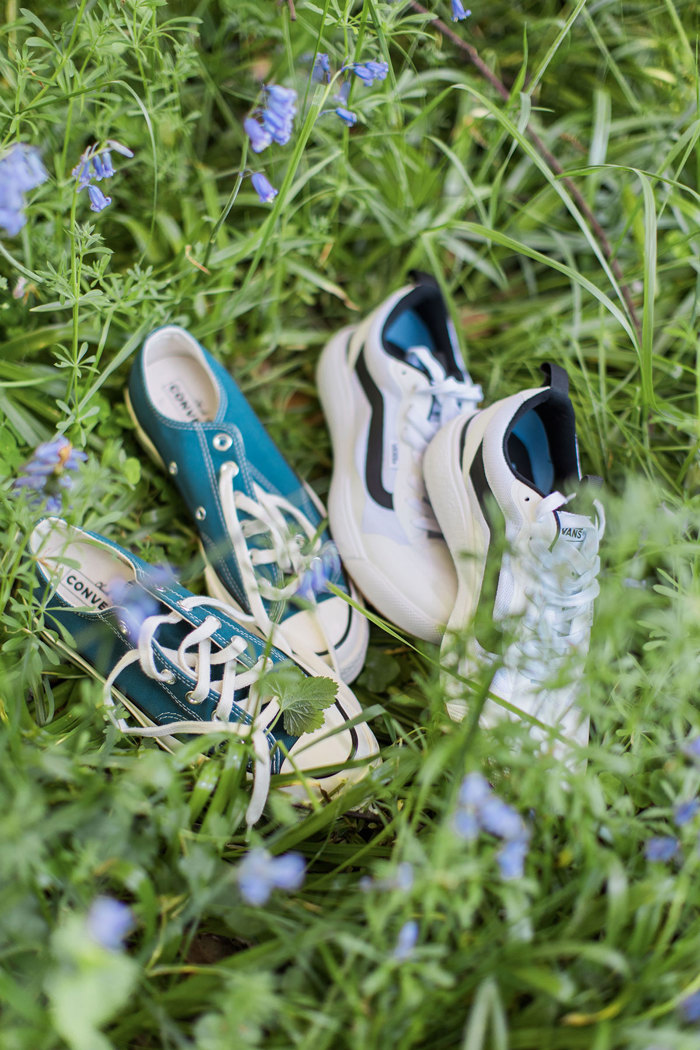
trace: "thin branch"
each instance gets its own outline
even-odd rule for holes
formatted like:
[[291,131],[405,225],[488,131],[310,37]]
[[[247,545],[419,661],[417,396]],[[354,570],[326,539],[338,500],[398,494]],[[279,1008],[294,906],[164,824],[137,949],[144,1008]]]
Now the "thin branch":
[[[620,286],[620,290],[637,333],[641,334],[641,327],[631,293],[618,262],[614,255],[608,238],[574,181],[569,177],[564,175],[564,170],[528,122],[526,131],[531,141],[542,157],[554,172],[562,177],[563,182],[590,226]],[[450,39],[469,59],[481,74],[505,101],[510,100],[510,94],[504,84],[483,61],[475,47],[461,38],[453,29],[416,0],[410,0],[410,6],[416,11],[428,16],[433,24],[442,34]]]

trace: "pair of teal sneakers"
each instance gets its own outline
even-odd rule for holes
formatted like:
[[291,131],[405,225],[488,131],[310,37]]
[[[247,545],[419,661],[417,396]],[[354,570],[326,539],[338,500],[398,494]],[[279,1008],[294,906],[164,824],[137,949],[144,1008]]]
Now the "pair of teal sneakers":
[[[232,734],[247,740],[251,752],[252,794],[246,820],[253,824],[261,815],[273,776],[295,800],[332,796],[364,775],[377,762],[378,745],[349,686],[363,666],[368,640],[368,622],[353,604],[357,595],[343,573],[335,547],[325,527],[326,511],[316,494],[296,476],[227,371],[185,330],[171,325],[154,331],[146,340],[132,369],[126,397],[139,439],[152,458],[170,475],[198,529],[209,596],[188,593],[171,575],[155,569],[110,540],[49,516],[38,523],[30,538],[47,626],[54,629],[67,656],[104,681],[105,708],[121,731],[154,738],[167,749],[188,735]],[[283,715],[278,682],[292,664],[301,687],[308,677],[329,677],[336,697],[318,716],[319,726],[296,735]],[[115,700],[134,718],[136,725],[119,716]]]

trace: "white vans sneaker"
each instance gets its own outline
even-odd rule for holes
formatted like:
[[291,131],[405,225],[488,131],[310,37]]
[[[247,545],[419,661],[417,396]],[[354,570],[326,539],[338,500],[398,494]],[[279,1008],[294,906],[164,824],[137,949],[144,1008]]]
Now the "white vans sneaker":
[[[596,520],[577,510],[575,497],[561,494],[581,485],[574,412],[568,393],[568,375],[557,365],[543,365],[550,385],[512,395],[469,418],[457,418],[440,431],[428,448],[424,461],[424,474],[431,503],[453,557],[459,581],[457,596],[443,644],[443,664],[467,680],[488,661],[496,667],[489,691],[580,746],[588,741],[588,720],[577,707],[576,700],[583,661],[589,645],[594,600],[598,592],[599,542],[604,530],[603,508],[595,500]],[[451,674],[444,674],[449,713],[455,721],[465,717],[469,689]],[[501,628],[502,649],[494,656],[476,636],[482,615]],[[500,559],[495,600],[482,585],[488,561]],[[482,723],[488,726],[510,713],[493,701],[486,701]],[[551,734],[532,726],[537,737],[548,738]],[[551,751],[564,755],[566,749],[557,742]]]
[[344,328],[326,346],[319,363],[317,375],[319,394],[330,430],[334,462],[328,506],[330,526],[345,567],[361,591],[380,613],[399,627],[426,640],[438,642],[453,608],[457,586],[453,564],[426,494],[422,472],[423,451],[438,429],[453,417],[474,411],[482,393],[471,381],[460,360],[456,337],[438,286],[429,278],[418,277],[417,282],[394,293],[357,327]]

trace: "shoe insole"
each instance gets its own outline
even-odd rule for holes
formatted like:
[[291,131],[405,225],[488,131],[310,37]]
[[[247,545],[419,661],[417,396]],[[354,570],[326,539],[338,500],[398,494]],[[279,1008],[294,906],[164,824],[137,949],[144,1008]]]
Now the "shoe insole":
[[146,377],[149,393],[158,411],[170,419],[179,422],[208,421],[214,418],[218,405],[218,400],[210,379],[199,363],[187,354],[175,354],[174,356],[154,362],[147,368]]
[[554,483],[554,470],[546,428],[540,418],[534,410],[530,410],[522,417],[517,422],[508,438],[507,450],[512,468],[536,486],[541,492],[548,494],[552,491]]
[[[46,522],[48,528],[42,529],[43,534],[32,545],[37,554],[37,562],[42,571],[55,588],[59,597],[72,607],[97,611],[104,610],[113,604],[108,595],[108,587],[116,580],[127,582],[135,578],[133,570],[129,564],[103,546],[86,537],[67,542],[66,530],[57,527],[51,528],[51,522]],[[40,531],[38,526],[34,536]]]
[[424,346],[434,352],[435,346],[433,335],[423,319],[413,309],[407,309],[396,318],[384,332],[384,338],[400,350],[404,352],[416,346]]

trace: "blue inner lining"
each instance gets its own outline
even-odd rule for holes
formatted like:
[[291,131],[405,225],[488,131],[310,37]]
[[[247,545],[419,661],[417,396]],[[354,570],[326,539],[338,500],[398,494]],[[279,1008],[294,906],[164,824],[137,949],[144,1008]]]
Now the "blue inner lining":
[[423,320],[415,311],[408,309],[401,313],[384,332],[384,338],[399,349],[405,351],[415,346],[425,346],[434,353],[435,349],[434,340],[430,330]]
[[508,450],[513,466],[524,476],[533,481],[539,490],[545,493],[551,493],[554,483],[554,471],[546,428],[535,411],[531,410],[518,420],[509,437]]

